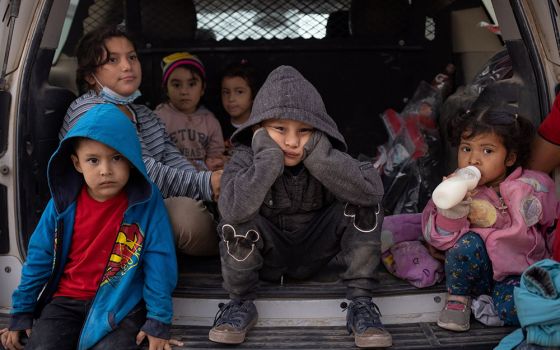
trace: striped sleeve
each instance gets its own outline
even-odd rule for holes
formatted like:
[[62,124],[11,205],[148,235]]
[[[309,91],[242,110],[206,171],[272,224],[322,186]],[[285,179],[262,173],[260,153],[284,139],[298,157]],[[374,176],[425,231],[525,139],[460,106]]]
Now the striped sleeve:
[[[136,126],[142,149],[142,155],[149,176],[158,187],[165,198],[169,197],[184,196],[199,200],[212,200],[212,191],[210,183],[211,172],[207,171],[200,172],[181,155],[165,131],[165,127],[153,112],[145,106],[139,105],[131,105],[137,120]],[[95,92],[90,91],[77,99],[71,104],[64,119],[63,124],[59,133],[59,137],[61,140],[82,115],[95,105],[105,103]]]
[[66,114],[61,128],[59,132],[59,139],[62,140],[67,133],[75,124],[79,120],[81,116],[91,108],[96,105],[105,103],[95,92],[89,91],[72,102],[68,109]]

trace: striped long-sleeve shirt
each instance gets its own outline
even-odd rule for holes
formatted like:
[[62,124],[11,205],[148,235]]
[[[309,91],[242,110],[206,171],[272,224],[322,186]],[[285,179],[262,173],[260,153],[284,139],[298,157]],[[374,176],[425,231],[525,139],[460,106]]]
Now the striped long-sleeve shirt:
[[[199,200],[212,200],[212,192],[210,183],[211,171],[197,171],[194,166],[185,159],[173,144],[165,130],[165,127],[156,115],[147,106],[131,104],[128,106],[135,116],[135,122],[138,136],[142,146],[142,155],[149,176],[156,184],[165,198],[170,197],[185,196]],[[68,131],[85,112],[97,104],[107,103],[93,91],[89,91],[72,102],[65,116],[63,124],[59,133],[59,138],[62,139]]]

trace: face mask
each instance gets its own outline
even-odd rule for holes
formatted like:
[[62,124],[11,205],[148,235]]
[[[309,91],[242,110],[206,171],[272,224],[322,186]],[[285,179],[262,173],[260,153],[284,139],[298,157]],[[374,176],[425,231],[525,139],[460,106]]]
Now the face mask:
[[136,99],[141,96],[141,91],[137,90],[132,94],[128,96],[123,96],[115,92],[107,87],[103,87],[99,94],[99,95],[104,101],[120,105],[125,105],[131,103]]
[[111,103],[120,105],[124,105],[132,103],[136,99],[141,96],[141,92],[137,89],[135,92],[128,96],[123,96],[115,92],[111,89],[107,87],[102,85],[97,78],[93,75],[95,80],[102,88],[100,92],[99,91],[99,96],[105,101]]

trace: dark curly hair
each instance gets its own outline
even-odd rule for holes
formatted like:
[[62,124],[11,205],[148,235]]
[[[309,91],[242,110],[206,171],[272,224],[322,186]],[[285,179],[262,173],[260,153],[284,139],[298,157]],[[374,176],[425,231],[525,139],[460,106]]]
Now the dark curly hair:
[[87,82],[86,78],[95,72],[97,68],[107,63],[109,59],[107,53],[106,40],[116,37],[124,37],[130,41],[136,52],[136,46],[132,37],[126,31],[124,25],[113,25],[100,27],[88,33],[81,38],[78,44],[76,51],[78,66],[76,73],[76,81],[80,95],[93,87]]
[[259,87],[258,88],[258,84],[255,70],[246,59],[242,59],[241,61],[233,63],[227,66],[224,71],[222,75],[222,80],[226,77],[231,77],[229,78],[238,77],[244,79],[247,83],[251,91],[251,98],[254,99]]
[[493,133],[500,137],[507,152],[516,154],[516,160],[514,164],[507,169],[508,174],[518,166],[525,167],[531,155],[531,145],[535,132],[535,127],[530,120],[513,112],[509,106],[496,106],[464,111],[454,118],[451,118],[447,124],[447,132],[450,137],[451,144],[456,147],[460,144],[461,139],[470,139],[478,135],[488,133]]

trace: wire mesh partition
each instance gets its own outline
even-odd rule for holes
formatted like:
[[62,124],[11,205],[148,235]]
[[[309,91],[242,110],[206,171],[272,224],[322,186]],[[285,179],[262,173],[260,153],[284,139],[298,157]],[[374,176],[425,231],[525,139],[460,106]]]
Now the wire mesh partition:
[[130,30],[138,35],[140,41],[151,47],[164,47],[177,42],[220,42],[256,40],[312,39],[346,38],[350,37],[370,39],[377,43],[405,45],[411,42],[411,35],[422,40],[434,41],[436,30],[436,22],[433,18],[420,13],[425,0],[308,0],[304,1],[290,0],[233,1],[228,0],[80,0],[72,28],[81,35],[103,25],[121,23],[125,23]]

